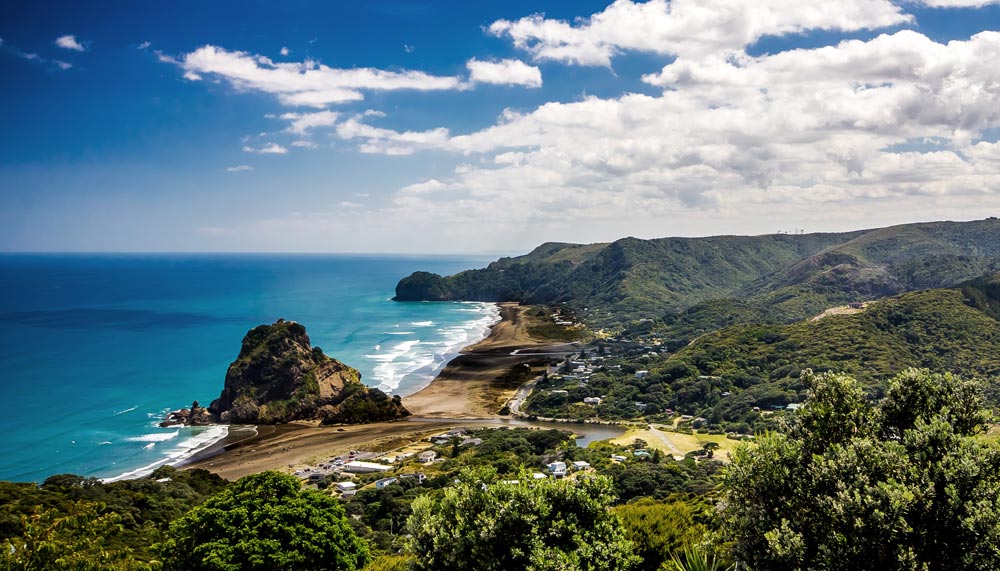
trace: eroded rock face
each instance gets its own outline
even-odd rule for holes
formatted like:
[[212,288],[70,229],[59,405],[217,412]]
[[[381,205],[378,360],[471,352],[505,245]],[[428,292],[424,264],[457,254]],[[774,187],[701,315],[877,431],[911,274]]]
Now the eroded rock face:
[[221,395],[206,409],[183,410],[172,413],[165,422],[191,425],[214,423],[257,424],[275,424],[298,420],[320,420],[325,423],[357,423],[396,419],[408,415],[398,396],[392,397],[362,384],[357,370],[325,355],[319,347],[312,347],[304,326],[292,321],[279,320],[273,324],[254,327],[244,338],[239,355],[229,367]]

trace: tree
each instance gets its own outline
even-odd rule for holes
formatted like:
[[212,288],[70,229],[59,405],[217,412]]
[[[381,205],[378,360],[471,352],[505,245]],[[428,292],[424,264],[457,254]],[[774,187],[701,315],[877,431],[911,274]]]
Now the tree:
[[663,501],[644,498],[613,508],[621,519],[627,536],[635,544],[635,553],[642,558],[640,569],[654,571],[670,561],[672,556],[694,548],[706,542],[712,529],[717,527],[715,512],[715,498],[708,496],[684,495],[676,494]]
[[784,432],[761,435],[755,448],[740,446],[725,477],[724,521],[738,558],[757,571],[780,570],[983,570],[1000,568],[1000,449],[975,440],[985,418],[975,384],[954,377],[911,368],[891,381],[885,400],[871,407],[854,379],[842,374],[802,375],[810,387],[807,401]]
[[574,480],[536,480],[523,473],[519,481],[498,481],[496,472],[490,469],[462,471],[458,483],[445,490],[442,497],[422,496],[414,501],[407,528],[411,536],[407,548],[415,557],[412,568],[417,571],[545,571],[549,570],[622,571],[633,569],[638,560],[617,516],[609,510],[613,497],[610,480],[602,477],[581,477]]
[[364,541],[356,536],[337,500],[320,492],[302,489],[298,480],[292,476],[273,472],[265,472],[241,478],[230,487],[194,509],[171,525],[167,540],[161,547],[166,568],[188,571],[288,571],[297,570],[322,571],[326,570],[353,571],[362,568],[370,559],[368,548]]
[[0,542],[0,568],[9,571],[131,571],[150,570],[150,565],[133,560],[130,549],[116,549],[108,546],[108,540],[122,534],[121,516],[116,513],[100,513],[104,506],[89,502],[78,502],[69,507],[65,513],[55,509],[39,510],[32,516],[21,516],[22,535],[10,537]]

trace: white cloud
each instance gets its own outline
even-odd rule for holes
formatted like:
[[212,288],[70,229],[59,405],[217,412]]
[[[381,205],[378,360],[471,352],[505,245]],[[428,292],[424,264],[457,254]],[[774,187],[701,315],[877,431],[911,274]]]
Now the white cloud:
[[431,179],[424,182],[412,184],[404,187],[400,190],[400,194],[407,195],[415,195],[428,194],[442,191],[447,189],[447,185],[435,179]]
[[291,146],[299,148],[314,149],[318,148],[317,144],[311,141],[305,140],[296,140],[291,143]]
[[244,146],[242,151],[246,152],[260,154],[285,154],[289,151],[284,147],[276,143],[270,143],[262,147],[258,147]]
[[175,64],[181,67],[189,79],[211,76],[226,81],[238,90],[256,91],[275,95],[284,105],[324,107],[330,104],[362,100],[364,91],[414,90],[419,91],[463,89],[463,85],[459,77],[435,76],[419,71],[389,71],[372,68],[356,68],[346,69],[332,68],[312,60],[300,62],[275,62],[266,57],[239,51],[230,51],[211,45],[206,45],[178,58],[160,55],[161,61]]
[[6,42],[0,37],[0,49],[9,53],[17,57],[33,63],[44,64],[49,64],[61,70],[67,70],[73,67],[71,63],[60,60],[42,58],[39,54],[31,52],[24,52],[11,43]]
[[415,50],[415,46],[407,44],[404,44],[403,47],[404,52],[408,54],[413,53]]
[[355,202],[347,201],[342,201],[340,204],[341,207],[354,209],[355,208],[361,208],[363,205],[359,203]]
[[902,13],[901,9],[888,0],[841,0],[837,2],[803,2],[796,0],[758,0],[751,2],[734,2],[730,0],[650,0],[646,2],[617,0],[604,10],[574,24],[537,15],[525,17],[516,21],[498,20],[489,26],[488,31],[497,36],[510,38],[516,47],[526,50],[537,60],[554,60],[570,64],[609,66],[612,56],[627,50],[693,57],[742,49],[765,36],[778,36],[814,30],[833,30],[846,31],[883,28],[912,21],[912,17]]
[[539,68],[528,65],[519,60],[513,59],[505,59],[497,61],[484,61],[472,58],[466,64],[470,74],[470,80],[474,83],[483,83],[505,85],[520,85],[533,88],[542,87],[542,76]]
[[227,167],[226,170],[228,172],[242,172],[253,171],[254,169],[253,167],[248,165],[243,164],[241,165]]
[[280,55],[284,56],[288,56],[291,52],[288,47],[282,47],[280,50]]
[[335,112],[325,110],[321,111],[308,113],[286,113],[281,115],[280,118],[292,122],[285,130],[287,132],[302,135],[313,129],[325,127],[330,127],[336,124],[339,114]]
[[[572,236],[576,228],[605,229],[609,238],[627,234],[666,235],[656,222],[695,215],[720,220],[794,220],[785,226],[823,228],[832,212],[851,212],[840,226],[962,216],[1000,205],[1000,143],[977,142],[983,130],[1000,128],[1000,32],[982,32],[965,41],[938,43],[914,31],[901,31],[864,41],[854,40],[820,48],[793,50],[757,58],[741,54],[677,59],[645,80],[664,89],[660,95],[630,94],[608,99],[593,97],[570,103],[549,102],[528,113],[506,112],[493,127],[455,136],[445,129],[405,133],[369,126],[356,116],[337,126],[340,137],[357,141],[363,151],[399,154],[435,149],[471,156],[451,177],[427,180],[401,188],[392,199],[398,215],[454,227],[462,220],[480,220],[494,232],[530,224]],[[914,146],[925,151],[898,151]]]
[[408,155],[419,149],[434,148],[447,148],[450,137],[449,132],[446,128],[440,128],[424,131],[414,131],[398,132],[393,130],[375,127],[362,122],[356,116],[347,119],[337,125],[336,132],[343,139],[360,139],[364,141],[359,147],[360,151],[367,154]]
[[86,50],[85,46],[78,41],[74,35],[65,35],[58,37],[55,41],[56,45],[62,48],[74,51],[82,52]]
[[137,49],[141,50],[145,50],[151,47],[152,43],[149,41],[144,41],[138,45]]

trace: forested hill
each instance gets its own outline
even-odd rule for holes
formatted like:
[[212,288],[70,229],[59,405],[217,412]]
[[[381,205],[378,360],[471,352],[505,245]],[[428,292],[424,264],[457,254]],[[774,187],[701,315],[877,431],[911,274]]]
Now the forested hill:
[[513,301],[536,303],[568,303],[593,325],[626,325],[652,317],[664,337],[686,340],[726,325],[744,322],[786,323],[796,321],[845,302],[869,300],[925,288],[949,287],[1000,269],[1000,220],[993,218],[978,221],[921,223],[842,233],[789,234],[652,239],[624,238],[608,244],[585,245],[548,243],[523,256],[500,259],[483,268],[444,277],[420,271],[399,281],[395,299],[402,301],[435,300]]
[[1000,274],[967,282],[958,287],[911,292],[873,302],[857,313],[825,316],[788,325],[746,324],[734,325],[706,335],[670,356],[656,372],[662,374],[677,398],[673,404],[711,418],[733,420],[755,405],[762,408],[801,401],[805,389],[798,377],[802,370],[849,372],[866,386],[879,387],[888,379],[911,366],[987,380],[985,387],[988,403],[1000,403],[1000,279]]

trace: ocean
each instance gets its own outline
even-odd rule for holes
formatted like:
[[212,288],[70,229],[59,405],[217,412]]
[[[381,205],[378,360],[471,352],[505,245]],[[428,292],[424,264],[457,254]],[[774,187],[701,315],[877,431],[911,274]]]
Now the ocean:
[[463,347],[484,337],[499,315],[492,303],[404,303],[391,301],[396,281],[417,269],[446,274],[484,265],[488,258],[299,255],[1,255],[0,260],[0,435],[0,480],[42,481],[50,475],[67,473],[109,479],[142,475],[161,465],[178,462],[225,435],[225,427],[157,428],[165,412],[199,401],[204,407],[220,394],[228,365],[237,356],[244,334],[254,326],[283,318],[305,324],[313,345],[362,372],[362,382],[402,396],[422,388]]

